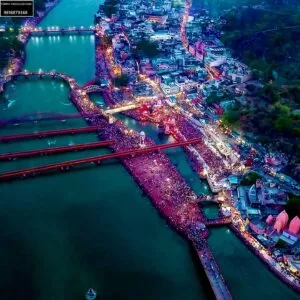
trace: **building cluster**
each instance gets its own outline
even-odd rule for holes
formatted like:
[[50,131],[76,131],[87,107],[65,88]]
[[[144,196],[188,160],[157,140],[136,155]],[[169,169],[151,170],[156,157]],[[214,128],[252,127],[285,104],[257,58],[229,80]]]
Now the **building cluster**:
[[[200,10],[194,13],[188,20],[185,27],[186,44],[182,41],[182,16],[184,12],[184,1],[156,0],[150,6],[148,1],[144,0],[126,1],[119,2],[116,6],[116,12],[110,16],[105,15],[104,5],[100,6],[99,12],[96,14],[95,21],[101,28],[103,35],[112,37],[112,66],[111,75],[118,76],[123,73],[128,77],[131,87],[136,84],[139,74],[144,74],[159,84],[165,94],[172,101],[176,101],[171,97],[183,91],[189,100],[204,99],[217,89],[221,90],[221,86],[243,83],[251,79],[251,72],[247,66],[232,58],[230,53],[219,40],[220,34],[215,25],[221,20],[209,18],[206,10]],[[157,55],[148,55],[139,48],[144,41],[147,47],[157,47]]]
[[272,250],[273,255],[280,260],[284,261],[294,273],[299,276],[300,272],[299,256],[300,252],[300,220],[298,216],[290,217],[284,209],[289,199],[288,193],[284,191],[276,184],[272,182],[259,179],[256,183],[249,186],[243,186],[237,176],[230,176],[229,181],[232,188],[232,194],[235,206],[238,210],[248,226],[248,229],[263,245]]

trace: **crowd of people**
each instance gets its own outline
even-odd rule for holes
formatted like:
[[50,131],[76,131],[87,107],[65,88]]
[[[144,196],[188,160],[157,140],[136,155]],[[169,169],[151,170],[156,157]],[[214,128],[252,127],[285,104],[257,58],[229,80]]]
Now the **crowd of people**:
[[[197,196],[187,184],[183,177],[179,174],[176,168],[169,160],[165,154],[161,152],[154,152],[124,159],[123,163],[133,176],[138,183],[151,199],[155,205],[174,228],[186,236],[191,225],[192,224],[205,222],[206,218],[201,212],[197,204]],[[103,128],[99,134],[101,134],[101,139],[111,139],[117,142],[112,147],[114,152],[124,151],[139,148],[139,133],[132,131],[128,131],[122,122],[117,120],[113,124],[109,124],[108,119],[102,116],[98,116],[90,119],[92,124]],[[85,97],[75,92],[72,98],[79,111],[85,114],[94,112],[99,114],[99,109],[91,104],[87,105]],[[104,95],[105,101],[110,102],[112,98],[108,90]],[[153,141],[146,137],[145,142],[147,146],[156,145]],[[206,238],[207,232],[199,230],[199,234]]]
[[[160,152],[154,152],[124,159],[123,163],[141,187],[146,193],[161,213],[174,228],[192,240],[198,245],[202,245],[205,239],[208,235],[208,231],[204,224],[210,222],[201,211],[197,203],[199,199],[164,153]],[[118,152],[139,148],[139,133],[127,129],[121,121],[115,120],[113,124],[109,124],[105,118],[100,117],[93,120],[95,124],[105,129],[101,131],[101,139],[111,139],[117,141],[113,146],[113,151]],[[115,89],[107,89],[103,94],[106,105],[111,106],[124,101],[123,95],[123,91]],[[105,58],[105,52],[100,47],[96,47],[96,55],[97,73],[105,76],[110,77],[109,72]],[[199,132],[195,130],[193,126],[191,131],[189,125],[185,123],[185,119],[181,119],[179,115],[176,120],[179,125],[179,130],[186,134],[187,139],[199,137]],[[128,114],[135,114],[131,116],[139,120],[140,115],[138,110],[126,113]],[[150,138],[146,137],[145,142],[146,146],[156,145]],[[163,120],[166,114],[162,113],[156,115]],[[220,217],[221,222],[223,217]]]
[[[229,173],[221,157],[214,154],[210,148],[203,142],[204,143],[199,143],[193,147],[195,147],[195,148],[204,160],[209,167],[212,172],[222,178],[226,177]],[[190,139],[195,137],[199,137],[201,134],[187,119],[179,114],[177,114],[176,117],[176,127],[185,138]]]

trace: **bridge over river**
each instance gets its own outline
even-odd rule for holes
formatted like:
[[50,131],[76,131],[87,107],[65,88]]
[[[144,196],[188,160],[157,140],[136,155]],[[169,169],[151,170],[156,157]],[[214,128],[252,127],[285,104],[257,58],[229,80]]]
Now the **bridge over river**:
[[[0,174],[0,181],[4,181],[19,178],[24,178],[30,176],[47,172],[55,171],[60,170],[68,170],[72,167],[90,163],[99,164],[103,161],[111,159],[115,159],[124,158],[131,156],[139,155],[144,154],[155,151],[159,151],[176,147],[182,146],[186,146],[192,144],[199,143],[200,139],[196,138],[186,141],[170,143],[169,144],[157,145],[144,148],[138,148],[120,152],[98,156],[85,158],[48,165],[27,169],[9,172],[4,173]],[[57,151],[54,149],[42,149],[35,151],[34,155],[39,154],[45,154],[49,151]],[[24,153],[12,154],[12,156],[18,155],[20,157],[30,156],[31,155],[33,151],[30,151],[31,153]],[[100,142],[101,146],[105,146],[109,145],[113,141],[108,141],[104,142]],[[59,151],[65,151],[69,148],[63,147],[62,146]],[[7,158],[8,153],[7,155],[3,158]]]
[[57,26],[53,26],[45,28],[39,27],[33,27],[27,26],[29,27],[24,27],[21,29],[21,33],[25,34],[29,34],[32,36],[56,35],[62,35],[69,34],[67,35],[84,34],[95,34],[97,30],[94,26],[86,27],[83,26],[79,27],[75,27],[61,28]]

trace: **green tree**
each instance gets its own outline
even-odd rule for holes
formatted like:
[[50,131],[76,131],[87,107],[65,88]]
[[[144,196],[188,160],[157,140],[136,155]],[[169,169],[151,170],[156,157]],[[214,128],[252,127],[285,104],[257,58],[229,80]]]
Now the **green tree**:
[[103,7],[103,10],[106,16],[110,18],[112,15],[117,13],[118,9],[117,5],[119,4],[119,0],[106,0]]
[[263,89],[264,94],[269,98],[272,103],[276,103],[276,102],[280,101],[280,96],[279,89],[273,84],[266,84]]
[[290,218],[292,218],[296,216],[300,217],[300,198],[299,196],[295,196],[290,194],[289,197],[289,199],[285,207],[285,209],[288,214]]
[[233,125],[234,125],[239,121],[240,117],[240,112],[236,110],[228,110],[223,114],[222,119],[223,124],[228,126]]
[[213,92],[207,97],[206,102],[208,105],[217,104],[219,104],[223,97],[219,97],[216,92]]
[[47,1],[43,0],[35,0],[34,3],[35,12],[36,11],[44,11],[45,9],[45,2]]
[[129,79],[127,75],[123,73],[124,74],[122,74],[119,76],[115,77],[114,82],[115,86],[120,87],[124,87],[128,85],[129,81]]
[[284,241],[280,239],[279,239],[275,246],[277,248],[283,249],[284,248],[287,246],[287,243]]
[[283,132],[287,132],[291,130],[292,128],[293,123],[291,118],[289,116],[283,115],[282,114],[275,122],[275,127],[278,131]]
[[241,184],[244,185],[251,185],[255,184],[258,179],[261,179],[261,176],[258,174],[254,172],[251,172],[247,173],[241,181]]
[[156,42],[152,42],[148,40],[140,40],[136,45],[137,54],[140,56],[146,56],[150,58],[152,58],[158,55],[159,51],[158,49],[158,45]]

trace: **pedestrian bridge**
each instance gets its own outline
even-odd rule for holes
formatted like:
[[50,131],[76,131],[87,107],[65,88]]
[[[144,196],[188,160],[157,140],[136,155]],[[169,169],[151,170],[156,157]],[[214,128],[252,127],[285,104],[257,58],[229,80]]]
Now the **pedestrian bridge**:
[[62,35],[66,34],[70,35],[81,34],[93,34],[97,31],[96,30],[94,26],[86,27],[80,26],[82,27],[75,27],[61,28],[57,26],[53,26],[45,28],[39,27],[24,27],[21,29],[21,33],[25,34],[29,34],[32,36],[53,35]]
[[76,80],[68,75],[54,71],[46,72],[48,71],[42,71],[41,69],[38,71],[34,71],[28,72],[30,71],[24,71],[15,73],[9,72],[5,75],[5,79],[4,84],[15,78],[22,77],[28,78],[31,77],[46,78],[61,79],[68,82],[70,84]]
[[106,113],[109,114],[113,114],[126,111],[133,110],[139,107],[141,105],[137,104],[129,104],[131,105],[126,105],[105,110]]
[[[0,174],[0,182],[13,179],[20,178],[24,178],[33,176],[44,173],[53,172],[59,170],[63,171],[71,169],[74,167],[86,164],[94,164],[99,165],[103,161],[114,159],[122,159],[139,155],[146,154],[152,152],[165,150],[170,148],[188,146],[186,145],[198,143],[201,141],[199,138],[194,138],[187,141],[183,141],[157,145],[151,146],[144,148],[135,148],[128,150],[113,153],[97,156],[89,157],[81,159],[76,159],[71,161],[67,161],[26,169],[8,172]],[[24,153],[13,154],[20,156],[18,157],[40,154],[45,151],[52,151],[59,152],[66,151],[70,150],[70,147],[66,148],[65,147],[62,149],[52,149],[50,150],[44,149],[29,153]],[[106,146],[114,141],[108,141],[101,142],[100,146]],[[95,144],[98,148],[99,144]],[[89,148],[92,145],[88,145]],[[81,147],[86,147],[84,146],[78,146]]]
[[90,93],[101,92],[105,89],[98,85],[87,85],[89,86],[85,86],[83,89],[86,93]]

